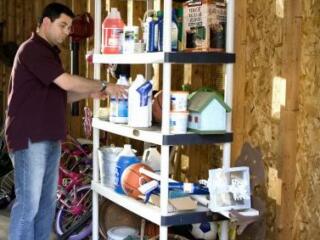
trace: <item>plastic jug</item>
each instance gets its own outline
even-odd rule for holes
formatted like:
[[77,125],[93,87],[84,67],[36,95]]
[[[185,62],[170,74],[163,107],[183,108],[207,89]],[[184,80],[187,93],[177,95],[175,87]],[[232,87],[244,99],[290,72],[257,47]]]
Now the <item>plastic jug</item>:
[[115,178],[114,189],[117,193],[124,194],[123,187],[122,189],[121,182],[121,178],[124,171],[127,167],[133,164],[140,162],[140,161],[135,155],[132,149],[130,144],[125,144],[123,149],[118,156],[118,157],[115,174]]
[[118,8],[111,8],[111,10],[107,17],[104,20],[102,26],[102,53],[109,54],[117,54],[121,53],[123,29],[125,25],[122,20],[120,14],[120,12],[116,9]]
[[142,161],[148,165],[156,172],[160,172],[160,165],[161,155],[157,149],[156,146],[152,146],[150,147],[144,151],[142,159]]
[[152,85],[150,81],[146,81],[144,77],[140,74],[138,74],[135,80],[132,84],[129,89],[128,96],[128,125],[132,127],[150,127],[152,118],[152,107],[151,103],[152,99]]
[[[110,122],[119,123],[127,123],[128,121],[128,99],[125,97],[121,99],[116,99],[115,97],[111,97],[110,100],[110,116],[109,118]],[[129,83],[126,77],[122,75],[121,74],[118,80],[117,79],[117,84],[122,85],[129,86]]]

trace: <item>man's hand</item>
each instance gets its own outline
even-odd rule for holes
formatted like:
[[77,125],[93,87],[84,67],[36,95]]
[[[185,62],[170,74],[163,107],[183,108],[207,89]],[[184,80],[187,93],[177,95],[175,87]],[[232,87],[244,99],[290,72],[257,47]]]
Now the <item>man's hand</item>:
[[116,97],[116,99],[127,97],[128,93],[128,91],[127,93],[128,87],[126,86],[112,83],[108,83],[106,90],[105,88],[105,93],[111,96]]
[[107,98],[107,94],[104,92],[94,92],[96,93],[92,93],[91,92],[90,97],[94,99],[98,99],[105,100]]

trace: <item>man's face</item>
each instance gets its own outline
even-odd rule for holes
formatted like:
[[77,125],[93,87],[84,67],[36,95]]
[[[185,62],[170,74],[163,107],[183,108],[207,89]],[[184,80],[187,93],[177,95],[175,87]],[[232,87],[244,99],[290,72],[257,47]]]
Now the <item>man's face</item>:
[[72,23],[72,18],[64,14],[61,14],[59,18],[55,19],[53,22],[48,18],[45,19],[47,26],[46,37],[50,44],[55,45],[60,45],[66,38],[69,35]]

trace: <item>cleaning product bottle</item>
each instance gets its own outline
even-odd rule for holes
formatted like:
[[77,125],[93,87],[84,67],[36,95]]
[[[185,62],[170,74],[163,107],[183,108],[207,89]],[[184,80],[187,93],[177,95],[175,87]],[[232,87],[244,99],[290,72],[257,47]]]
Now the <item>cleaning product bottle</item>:
[[142,161],[152,168],[155,172],[160,172],[160,165],[161,155],[157,149],[157,147],[155,146],[151,146],[145,150],[143,154]]
[[[178,24],[174,8],[172,11],[171,36],[171,50],[174,51],[178,51]],[[158,25],[158,31],[159,35],[158,46],[159,51],[163,51],[163,14],[160,10],[158,13],[159,22]]]
[[123,150],[119,153],[117,161],[116,169],[115,174],[115,178],[114,189],[117,193],[124,194],[124,192],[121,183],[121,178],[124,171],[127,167],[133,164],[140,162],[140,161],[135,155],[132,149],[130,144],[125,144]]
[[111,8],[111,10],[107,17],[104,20],[102,26],[102,53],[109,54],[117,54],[121,53],[122,43],[122,39],[123,29],[125,25],[124,24],[121,18],[120,13],[117,9],[118,8]]
[[150,81],[146,81],[142,74],[138,74],[135,80],[131,85],[128,92],[128,125],[132,127],[150,127],[152,118],[152,107],[151,103],[152,99],[152,85]]
[[[110,107],[109,118],[110,122],[119,123],[127,123],[128,121],[128,101],[127,97],[120,98],[118,99],[114,97],[111,97],[110,100]],[[120,75],[119,79],[117,80],[117,84],[120,85],[129,86],[129,83],[127,79],[124,75]]]
[[152,30],[150,29],[151,25],[151,21],[152,23],[153,21],[152,17],[148,16],[143,24],[143,41],[145,44],[147,53],[148,51],[149,53],[151,48],[150,44],[153,40],[151,42],[150,37],[151,39],[150,33]]
[[158,50],[158,29],[159,29],[158,25],[158,20],[157,16],[152,17],[154,18],[147,18],[148,26],[148,33],[147,48],[146,48],[148,52],[157,52]]
[[183,48],[182,38],[183,34],[183,8],[178,8],[175,10],[177,23],[178,29],[178,50],[182,50]]

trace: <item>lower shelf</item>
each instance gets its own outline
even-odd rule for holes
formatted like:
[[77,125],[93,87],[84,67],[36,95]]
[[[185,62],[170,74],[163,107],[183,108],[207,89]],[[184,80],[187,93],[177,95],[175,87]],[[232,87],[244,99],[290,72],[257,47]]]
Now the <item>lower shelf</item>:
[[209,209],[200,205],[196,211],[181,211],[174,213],[169,213],[165,216],[161,216],[160,208],[150,204],[145,204],[141,202],[127,196],[116,193],[113,189],[106,187],[99,183],[92,182],[92,189],[99,194],[112,201],[122,207],[158,225],[164,226],[168,226],[189,224],[198,223],[206,221],[219,220],[223,220],[227,219],[227,218],[217,213],[213,213],[208,210]]
[[162,134],[160,126],[153,126],[149,128],[138,128],[130,127],[125,124],[117,124],[101,119],[97,118],[93,118],[92,123],[92,127],[99,129],[112,133],[130,138],[135,139],[142,141],[156,144],[161,145],[177,145],[200,144],[219,144],[231,142],[233,138],[233,134],[229,132],[225,133],[217,134],[203,134],[203,135],[192,132],[188,132],[184,134],[170,134],[166,135]]

